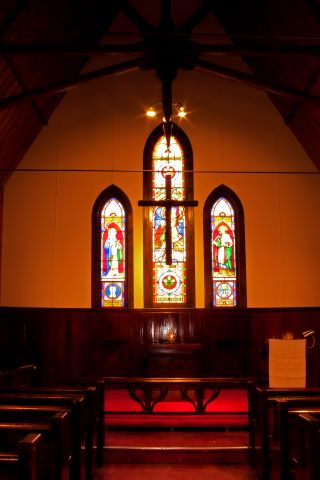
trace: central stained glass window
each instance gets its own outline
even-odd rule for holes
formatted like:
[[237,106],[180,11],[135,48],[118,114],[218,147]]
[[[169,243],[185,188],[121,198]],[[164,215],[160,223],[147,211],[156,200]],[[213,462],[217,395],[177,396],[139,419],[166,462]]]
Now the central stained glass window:
[[[186,222],[186,209],[182,206],[171,207],[157,206],[152,208],[152,216],[153,226],[152,239],[153,303],[173,303],[177,304],[186,302]],[[170,150],[168,151],[165,137],[163,135],[154,146],[152,157],[152,199],[157,201],[168,200],[168,188],[166,188],[166,177],[170,175],[170,196],[172,200],[185,200],[184,158],[182,147],[174,136],[171,137]],[[166,244],[168,237],[166,233],[169,227],[171,231],[171,245],[172,259],[171,264],[167,266],[166,251]],[[166,225],[168,217],[165,208],[171,208],[171,225]]]

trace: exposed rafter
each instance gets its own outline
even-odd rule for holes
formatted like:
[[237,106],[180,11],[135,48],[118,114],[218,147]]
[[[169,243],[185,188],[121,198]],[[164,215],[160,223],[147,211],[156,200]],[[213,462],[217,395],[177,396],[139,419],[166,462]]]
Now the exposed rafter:
[[[31,44],[15,43],[8,43],[0,42],[0,54],[21,55],[47,55],[86,56],[128,54],[143,54],[149,49],[148,42],[146,40],[127,44],[116,44],[112,43],[108,44],[92,45],[86,44],[43,44],[35,43]],[[264,45],[247,46],[227,45],[207,43],[198,43],[193,40],[189,42],[188,52],[199,55],[206,54],[218,56],[257,57],[298,56],[320,56],[320,44],[298,45],[300,44],[280,45],[272,45],[268,46]],[[165,42],[168,38],[172,39],[172,33],[164,32],[145,36],[146,39],[157,36],[157,41]],[[175,38],[189,38],[188,34],[174,34]],[[161,42],[158,47],[161,48]]]
[[189,18],[189,19],[179,26],[179,32],[190,33],[192,32],[207,15],[210,11],[211,3],[213,2],[205,1]]
[[117,11],[122,11],[139,30],[142,37],[141,41],[129,44],[109,44],[91,45],[79,44],[75,45],[61,44],[57,45],[35,44],[0,43],[0,52],[10,60],[9,55],[22,54],[29,55],[34,54],[49,55],[80,55],[85,56],[117,54],[144,54],[145,56],[110,66],[96,71],[81,75],[74,79],[65,80],[27,91],[25,86],[21,94],[8,97],[0,100],[0,109],[7,108],[22,101],[33,99],[41,95],[53,94],[64,91],[81,84],[112,74],[130,71],[135,68],[155,69],[162,84],[162,95],[164,114],[165,119],[169,124],[172,111],[172,83],[176,76],[179,69],[201,69],[222,77],[227,78],[264,91],[292,99],[301,102],[307,102],[315,106],[319,107],[319,99],[306,92],[302,92],[259,81],[252,76],[229,68],[210,63],[203,59],[201,55],[252,56],[303,55],[320,55],[320,46],[319,42],[309,45],[254,45],[242,46],[213,44],[202,44],[191,40],[192,30],[213,10],[213,1],[205,0],[191,15],[186,21],[177,27],[173,21],[171,14],[171,0],[162,0],[161,18],[158,26],[150,24],[132,5],[128,0],[120,0]]
[[122,0],[118,3],[120,3],[120,8],[127,16],[134,25],[139,29],[141,33],[145,33],[154,31],[155,27],[146,20],[131,4],[131,3],[126,0]]
[[75,87],[104,77],[121,73],[127,73],[138,69],[145,61],[145,57],[140,57],[131,60],[100,69],[83,74],[73,79],[60,81],[14,95],[0,100],[0,110],[14,106],[23,101],[30,100],[43,95],[51,95],[63,92]]
[[[166,120],[167,140],[170,134],[174,80],[181,70],[200,70],[268,93],[288,125],[295,119],[292,129],[297,137],[301,134],[301,142],[309,143],[313,159],[320,158],[320,143],[315,138],[320,120],[320,100],[317,95],[320,90],[320,83],[318,61],[320,57],[320,31],[316,7],[310,8],[315,2],[298,0],[287,16],[288,8],[279,3],[273,5],[272,15],[277,14],[277,22],[271,21],[265,5],[246,0],[240,4],[235,1],[218,3],[214,0],[160,0],[151,7],[149,3],[133,0],[110,0],[102,3],[98,0],[80,0],[71,6],[66,2],[48,2],[38,9],[26,0],[5,3],[0,26],[0,67],[5,69],[1,84],[0,111],[19,105],[19,119],[29,119],[30,108],[23,108],[23,102],[29,102],[40,121],[30,124],[30,142],[35,138],[37,123],[40,129],[62,97],[57,95],[77,86],[106,76],[129,72],[136,69],[155,71],[161,84],[163,113]],[[224,57],[224,66],[228,57],[237,57],[245,62],[252,74],[219,65],[217,57]],[[106,57],[108,66],[85,74],[80,73],[85,64],[97,56]],[[58,30],[52,22],[52,32],[45,29],[49,15],[54,19],[62,18]],[[12,73],[21,91],[12,96]],[[304,134],[299,123],[312,117]],[[5,151],[6,163],[12,162],[7,144]],[[48,96],[41,103],[41,110],[35,99],[42,96]],[[21,149],[25,152],[30,144],[27,139]],[[299,16],[300,11],[308,16],[307,20]],[[27,85],[42,85],[30,90]],[[12,111],[8,113],[13,118],[16,112]],[[314,130],[312,141],[310,129]]]
[[[320,62],[308,80],[306,85],[303,91],[304,95],[309,95],[312,89],[318,80],[320,76]],[[285,122],[288,126],[293,121],[300,109],[304,102],[298,101],[294,106],[290,112],[290,113],[286,115],[285,120]]]
[[196,66],[197,69],[213,74],[222,78],[234,81],[263,91],[287,98],[296,101],[308,103],[308,104],[318,108],[320,107],[320,97],[311,95],[300,91],[283,87],[265,82],[259,81],[252,75],[219,65],[215,64],[199,59]]
[[[28,92],[28,88],[25,82],[23,77],[19,71],[16,67],[12,58],[8,55],[4,55],[5,60],[22,91],[24,93]],[[30,104],[37,117],[42,125],[47,125],[48,121],[44,114],[36,102],[32,99],[30,102]]]

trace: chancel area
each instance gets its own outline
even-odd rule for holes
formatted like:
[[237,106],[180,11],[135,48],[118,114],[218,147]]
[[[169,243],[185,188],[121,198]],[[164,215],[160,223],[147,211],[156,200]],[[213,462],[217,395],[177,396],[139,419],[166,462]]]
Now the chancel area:
[[[1,6],[0,79],[0,382],[0,437],[4,480],[26,478],[28,464],[31,480],[97,480],[125,478],[133,480],[159,467],[177,465],[204,480],[208,464],[217,469],[209,474],[222,479],[221,465],[230,468],[230,479],[311,480],[319,469],[320,350],[319,230],[320,190],[319,89],[320,11],[316,1],[276,2],[181,0],[46,1],[10,1]],[[48,456],[39,463],[25,452],[42,452],[42,441]],[[69,444],[58,451],[48,430],[61,431],[59,445]],[[14,424],[34,424],[31,438]],[[72,430],[64,437],[69,423],[83,425],[83,430]],[[145,439],[148,432],[160,440],[154,447]],[[15,432],[14,441],[6,443],[9,429]],[[172,434],[182,430],[184,435],[176,440]],[[47,421],[46,434],[39,423]],[[173,480],[181,473],[171,472]]]

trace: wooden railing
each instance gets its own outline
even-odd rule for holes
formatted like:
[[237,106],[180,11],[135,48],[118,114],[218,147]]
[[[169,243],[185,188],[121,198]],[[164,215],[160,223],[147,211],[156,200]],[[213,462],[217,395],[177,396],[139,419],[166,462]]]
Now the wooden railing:
[[218,397],[222,389],[248,389],[248,412],[237,412],[248,414],[250,409],[251,393],[251,386],[253,382],[245,378],[212,378],[208,377],[204,378],[170,378],[128,377],[103,377],[106,385],[122,385],[126,387],[130,397],[140,405],[143,413],[150,414],[154,412],[154,407],[160,402],[166,399],[169,389],[178,388],[181,394],[181,399],[192,404],[194,408],[194,413],[202,414],[206,412],[207,407]]
[[227,389],[245,389],[247,393],[247,409],[239,411],[232,410],[232,412],[224,411],[218,411],[219,415],[240,415],[246,418],[246,427],[248,431],[248,441],[250,450],[253,452],[254,448],[254,394],[256,386],[256,381],[246,378],[219,377],[181,378],[161,378],[127,377],[103,377],[107,389],[111,388],[115,385],[125,387],[131,398],[141,406],[141,413],[152,415],[156,415],[155,406],[166,399],[170,390],[178,390],[181,396],[181,400],[188,402],[194,407],[194,411],[188,412],[188,414],[210,415],[214,414],[212,411],[208,412],[208,406],[217,399],[221,391]]

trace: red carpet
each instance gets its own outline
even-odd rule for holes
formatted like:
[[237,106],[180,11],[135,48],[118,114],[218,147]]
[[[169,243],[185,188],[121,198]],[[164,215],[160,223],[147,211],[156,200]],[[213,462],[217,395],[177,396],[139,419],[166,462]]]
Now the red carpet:
[[[244,389],[225,389],[227,390],[222,390],[218,398],[208,405],[206,411],[215,413],[218,412],[248,412],[247,391]],[[105,391],[105,411],[110,412],[141,412],[141,406],[131,398],[126,390],[122,389],[111,389]],[[194,413],[194,408],[191,403],[179,399],[179,392],[169,392],[167,399],[161,402],[155,406],[154,412],[175,412],[179,413],[186,412]]]
[[245,428],[248,424],[247,411],[248,413],[247,390],[238,389],[234,390],[230,389],[222,390],[218,398],[208,405],[206,410],[206,414],[193,414],[194,408],[191,403],[179,399],[179,392],[169,392],[167,399],[157,404],[154,409],[154,413],[148,415],[142,413],[140,405],[132,399],[130,397],[126,390],[121,390],[114,389],[110,390],[106,390],[105,400],[106,422],[108,426],[151,426],[156,428],[165,427],[201,427],[232,428]]

